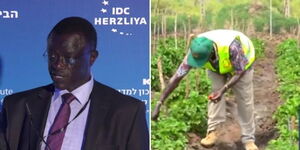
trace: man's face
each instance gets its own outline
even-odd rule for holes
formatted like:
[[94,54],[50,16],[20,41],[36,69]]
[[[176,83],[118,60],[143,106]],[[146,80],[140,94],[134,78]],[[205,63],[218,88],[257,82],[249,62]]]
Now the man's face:
[[91,48],[90,44],[85,40],[84,36],[79,33],[71,33],[69,34],[55,35],[55,34],[51,36],[48,40],[48,45],[47,49],[48,55],[48,67],[50,75],[54,83],[55,87],[62,90],[67,89],[68,91],[72,91],[86,82],[90,79],[90,69],[92,65],[97,57],[97,52]]

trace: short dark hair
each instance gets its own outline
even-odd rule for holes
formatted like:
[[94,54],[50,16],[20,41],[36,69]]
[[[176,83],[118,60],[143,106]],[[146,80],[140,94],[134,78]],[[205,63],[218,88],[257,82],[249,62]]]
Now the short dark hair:
[[97,34],[95,29],[91,23],[85,19],[84,19],[80,17],[67,17],[69,18],[65,18],[55,25],[49,34],[47,40],[48,40],[54,35],[59,35],[71,33],[75,33],[77,32],[81,33],[91,46],[92,46],[93,50],[96,50],[97,44]]

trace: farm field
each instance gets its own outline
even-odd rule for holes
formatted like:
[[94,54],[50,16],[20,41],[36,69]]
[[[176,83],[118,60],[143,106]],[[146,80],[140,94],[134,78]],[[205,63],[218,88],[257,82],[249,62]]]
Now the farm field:
[[[253,38],[254,45],[257,47],[257,59],[254,65],[254,89],[256,132],[256,142],[261,150],[268,149],[281,150],[280,146],[285,146],[289,144],[291,150],[296,149],[298,136],[297,131],[298,122],[294,118],[297,116],[296,111],[299,106],[299,97],[297,97],[297,90],[293,91],[289,89],[289,94],[293,93],[296,96],[286,96],[283,86],[294,86],[299,85],[299,72],[300,66],[296,67],[294,63],[292,67],[298,71],[292,71],[291,75],[295,79],[285,84],[287,79],[283,79],[287,74],[286,70],[283,76],[281,72],[286,69],[280,68],[280,64],[284,59],[282,53],[285,53],[286,49],[297,49],[297,42],[294,40],[285,40],[291,37],[275,36],[271,39],[262,33],[258,33],[257,37]],[[240,138],[240,127],[236,120],[236,104],[233,97],[230,93],[226,95],[227,107],[227,120],[220,129],[221,137],[217,145],[209,149],[202,147],[199,142],[205,135],[206,123],[206,110],[207,96],[210,89],[209,81],[207,78],[204,70],[194,69],[173,93],[162,108],[162,113],[158,121],[152,123],[152,149],[163,149],[214,150],[243,150]],[[161,63],[169,63],[168,67],[164,67],[163,71],[167,74],[171,74],[168,69],[175,71],[179,63],[175,64],[170,60],[176,61],[174,57],[182,57],[182,54],[171,53],[172,49],[164,49],[162,46],[157,52],[164,51],[160,58],[169,59]],[[152,95],[152,108],[154,107],[160,92],[154,90],[159,87],[159,82],[154,80],[159,76],[153,75],[152,80],[153,88]],[[155,62],[157,58],[155,54],[152,61],[152,73],[158,73]],[[167,44],[172,47],[171,40],[168,38]],[[169,52],[170,56],[162,56]],[[280,138],[276,142],[272,140]],[[281,44],[281,49],[277,46]],[[284,127],[284,131],[279,129]],[[281,50],[283,46],[285,50]],[[285,109],[293,109],[288,111]]]
[[[218,29],[228,29],[240,31],[251,39],[255,47],[256,59],[253,65],[254,71],[253,83],[254,87],[254,102],[256,130],[255,135],[257,144],[260,150],[298,150],[299,134],[300,84],[300,9],[296,6],[300,6],[300,0],[253,0],[226,0],[222,1],[212,0],[176,0],[172,1],[164,0],[151,0],[151,86],[152,90],[151,103],[153,112],[161,94],[168,84],[170,79],[177,69],[183,58],[188,51],[189,39],[192,33],[196,35],[208,31]],[[227,121],[218,127],[219,138],[215,146],[209,149],[200,146],[200,140],[206,136],[207,124],[207,112],[208,96],[211,90],[211,82],[208,78],[205,69],[191,69],[178,86],[169,96],[161,107],[160,117],[151,123],[151,146],[153,150],[245,150],[240,140],[240,129],[237,119],[236,103],[231,90],[225,93]]]

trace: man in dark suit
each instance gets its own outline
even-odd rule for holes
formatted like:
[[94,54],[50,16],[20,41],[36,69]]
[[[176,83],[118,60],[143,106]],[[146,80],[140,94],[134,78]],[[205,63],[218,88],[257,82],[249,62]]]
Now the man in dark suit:
[[5,135],[6,142],[10,150],[73,150],[149,150],[149,136],[145,116],[145,105],[140,101],[128,96],[123,95],[115,90],[100,83],[94,80],[90,70],[98,55],[96,48],[97,38],[96,32],[93,26],[87,20],[77,17],[70,17],[62,20],[52,29],[48,36],[47,43],[47,50],[45,54],[48,60],[48,65],[49,73],[53,81],[53,84],[18,93],[5,97],[2,112],[2,130]]

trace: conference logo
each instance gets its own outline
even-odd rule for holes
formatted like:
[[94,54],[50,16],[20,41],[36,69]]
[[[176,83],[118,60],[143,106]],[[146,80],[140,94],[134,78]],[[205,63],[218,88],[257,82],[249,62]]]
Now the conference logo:
[[101,1],[99,12],[99,16],[98,16],[94,18],[94,25],[108,26],[112,26],[112,27],[110,31],[114,33],[118,33],[121,35],[129,36],[133,35],[133,33],[129,33],[122,31],[121,32],[119,28],[118,30],[118,26],[132,26],[147,25],[148,23],[146,17],[140,16],[135,16],[135,14],[132,14],[131,7],[127,6],[129,7],[124,6],[120,7],[115,3],[117,2],[112,2],[108,0],[105,0]]

